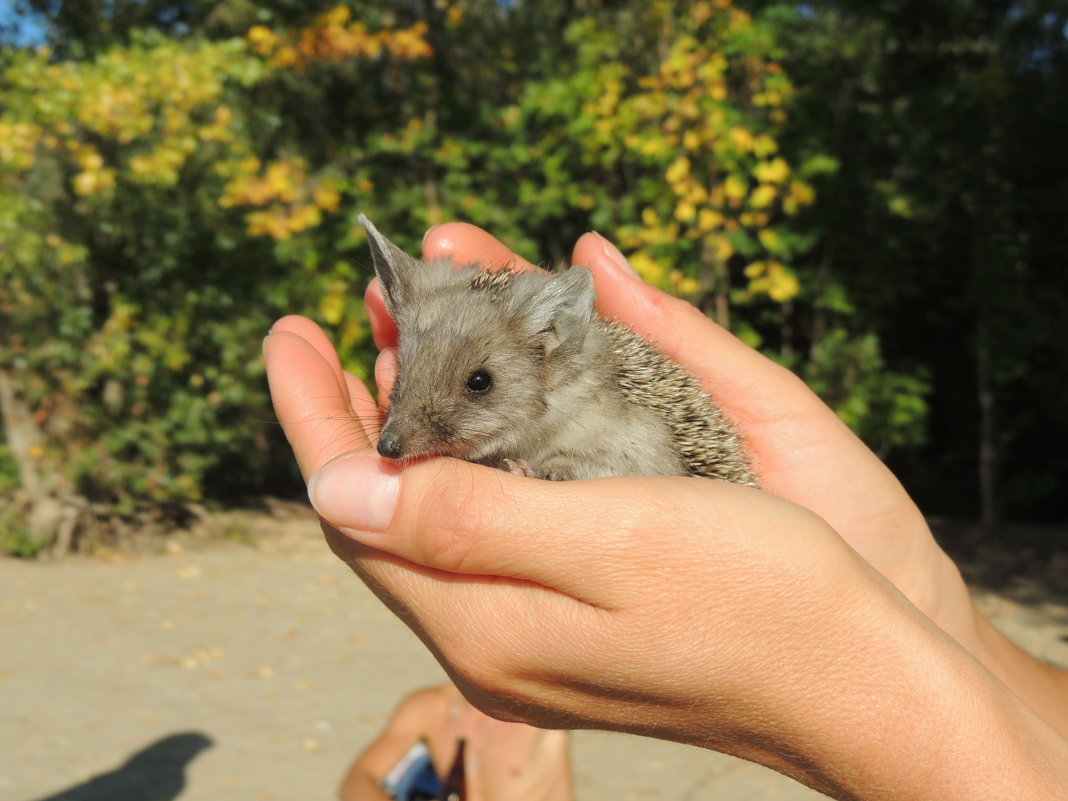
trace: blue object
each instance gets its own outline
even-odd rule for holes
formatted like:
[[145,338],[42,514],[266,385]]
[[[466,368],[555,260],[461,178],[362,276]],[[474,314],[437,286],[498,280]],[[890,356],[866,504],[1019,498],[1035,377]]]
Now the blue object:
[[382,790],[398,801],[431,801],[437,798],[441,783],[431,760],[429,751],[425,743],[418,741],[382,781]]

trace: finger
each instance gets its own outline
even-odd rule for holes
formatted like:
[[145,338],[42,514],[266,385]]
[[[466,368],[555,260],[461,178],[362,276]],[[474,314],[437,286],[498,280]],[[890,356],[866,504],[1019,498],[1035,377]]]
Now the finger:
[[376,277],[368,287],[365,293],[365,305],[371,325],[373,338],[376,345],[380,350],[387,347],[394,347],[397,343],[398,331],[394,321],[387,310],[380,281]]
[[[284,325],[276,326],[264,341],[263,347],[271,393],[277,416],[292,447],[303,475],[306,479],[332,458],[355,447],[366,447],[369,440],[360,418],[354,414],[351,403],[369,408],[374,404],[365,388],[350,401],[350,389],[331,348],[324,353],[314,342],[316,335],[302,323],[295,324],[290,320]],[[311,342],[296,331],[302,331],[313,338]]]
[[372,396],[366,385],[356,376],[346,371],[342,374],[350,399],[350,408],[359,421],[363,429],[370,438],[372,443],[376,443],[383,418],[382,409]]
[[423,245],[424,257],[428,260],[446,258],[458,265],[477,264],[491,270],[496,270],[506,266],[512,266],[520,270],[531,270],[538,269],[535,265],[519,256],[514,251],[487,232],[473,225],[466,223],[447,223],[430,228],[425,237]]
[[343,375],[343,370],[337,352],[329,338],[320,326],[308,318],[297,315],[288,315],[277,321],[270,329],[270,334],[287,332],[302,338],[317,351],[323,360],[330,365],[340,382]]
[[[566,631],[568,627],[593,632],[602,621],[604,610],[577,602],[568,596],[515,580],[457,575],[420,566],[383,551],[372,549],[324,524],[324,532],[329,546],[394,614],[413,630],[471,702],[495,718],[563,729],[577,724],[578,718],[573,711],[564,717],[540,703],[558,657],[554,652],[555,639],[544,637],[546,631]],[[590,651],[583,664],[592,664],[607,648],[590,637],[585,643]],[[529,666],[540,665],[535,678]]]
[[379,396],[383,409],[388,408],[393,386],[398,372],[395,348],[386,348],[379,354],[375,364],[375,378]]

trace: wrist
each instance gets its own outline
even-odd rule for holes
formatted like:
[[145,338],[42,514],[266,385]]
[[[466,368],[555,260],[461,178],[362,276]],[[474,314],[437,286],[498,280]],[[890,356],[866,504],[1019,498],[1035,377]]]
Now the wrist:
[[976,607],[956,565],[944,552],[934,546],[938,551],[932,585],[937,591],[926,596],[926,605],[917,605],[938,626],[947,633],[1047,723],[1063,736],[1068,737],[1068,671],[1043,663],[1023,650],[997,629]]
[[986,666],[1040,717],[1063,737],[1068,739],[1068,671],[1049,665],[1032,656],[999,631],[989,620],[973,607],[974,626],[976,641],[975,653],[982,663]]
[[788,710],[780,701],[782,717],[768,721],[775,741],[749,743],[750,751],[737,754],[769,766],[835,798],[871,801],[966,801],[995,798],[1005,801],[1068,797],[1068,765],[1063,758],[1068,743],[986,669],[896,593],[888,592],[888,597],[852,614],[845,610],[835,623],[839,630],[829,648],[821,642],[820,680],[801,703]]

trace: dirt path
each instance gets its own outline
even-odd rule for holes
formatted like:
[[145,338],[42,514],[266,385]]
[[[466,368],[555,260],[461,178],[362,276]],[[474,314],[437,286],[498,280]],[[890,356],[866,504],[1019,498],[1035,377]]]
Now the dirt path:
[[[353,755],[379,729],[397,700],[410,690],[442,680],[443,674],[417,640],[326,550],[310,517],[280,523],[254,547],[230,544],[160,556],[43,564],[0,559],[0,797],[14,801],[49,799],[72,801],[253,801],[333,799],[336,784]],[[616,735],[580,732],[575,739],[577,797],[582,801],[640,801],[644,799],[705,799],[806,801],[823,797],[758,767],[693,748]],[[1018,600],[984,591],[981,602],[1029,648],[1068,665],[1068,605],[1045,597]]]

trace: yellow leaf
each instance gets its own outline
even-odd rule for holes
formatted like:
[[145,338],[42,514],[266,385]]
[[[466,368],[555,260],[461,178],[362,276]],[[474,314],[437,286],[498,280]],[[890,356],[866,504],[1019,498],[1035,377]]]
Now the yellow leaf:
[[710,2],[695,2],[691,7],[691,16],[696,27],[702,25],[712,16],[713,12]]
[[87,149],[78,154],[78,160],[83,169],[87,172],[96,172],[103,168],[104,164],[102,156],[96,151],[91,149]]
[[670,274],[670,284],[674,293],[678,295],[691,295],[695,294],[700,290],[701,286],[697,280],[687,276],[678,269],[673,269]]
[[630,263],[642,278],[645,281],[652,284],[659,285],[665,278],[665,269],[647,254],[643,251],[636,251],[629,259]]
[[735,249],[726,236],[712,236],[708,241],[718,262],[726,262],[734,255]]
[[644,139],[641,141],[640,150],[643,156],[652,157],[661,155],[665,149],[666,144],[662,137]]
[[324,321],[331,325],[337,325],[342,319],[346,309],[348,296],[347,287],[340,285],[334,285],[321,300],[320,307],[320,313]]
[[809,184],[799,181],[793,181],[790,185],[789,192],[783,204],[783,208],[787,213],[792,214],[796,213],[799,208],[810,205],[815,200],[815,191]]
[[675,218],[680,222],[686,223],[692,221],[696,216],[696,209],[693,204],[685,200],[678,202],[675,211]]
[[348,22],[351,17],[351,12],[349,8],[343,5],[339,5],[323,13],[316,21],[321,27],[341,26]]
[[327,211],[336,211],[340,203],[340,194],[334,187],[327,185],[321,185],[313,192],[313,198],[316,205],[320,208]]
[[233,123],[233,114],[230,108],[223,106],[219,106],[214,113],[214,121],[216,125],[228,127]]
[[705,203],[708,199],[708,193],[706,189],[695,181],[691,181],[682,198],[692,204],[697,205]]
[[783,245],[781,237],[774,229],[763,229],[758,234],[758,238],[761,243],[769,252],[776,253],[780,251]]
[[777,262],[772,262],[769,269],[768,296],[780,303],[788,301],[797,295],[800,290],[800,284],[797,278],[781,264]]
[[726,197],[734,201],[739,201],[744,198],[748,190],[748,186],[746,182],[736,175],[730,175],[723,184]]
[[757,165],[754,170],[754,174],[762,183],[782,183],[789,175],[790,169],[785,159],[780,157],[768,162],[763,162]]
[[753,208],[760,209],[766,208],[773,203],[777,195],[777,191],[775,187],[767,184],[761,184],[752,194],[750,198],[750,204]]
[[115,172],[112,168],[90,172],[80,172],[74,179],[74,189],[77,195],[87,196],[99,193],[114,187],[115,183]]
[[773,89],[753,95],[752,102],[759,107],[778,107],[782,105],[784,100],[782,93]]
[[725,219],[723,215],[717,211],[703,207],[698,214],[698,228],[702,233],[707,233],[721,226]]
[[752,147],[754,154],[761,158],[764,158],[778,151],[778,146],[774,139],[766,134],[761,134],[754,139]]
[[266,55],[273,51],[279,41],[279,37],[270,29],[262,25],[258,25],[251,28],[246,35],[247,40],[254,51],[260,55]]
[[740,126],[734,126],[728,132],[728,137],[735,148],[742,152],[747,152],[753,147],[754,141],[754,137],[750,131]]
[[665,178],[669,183],[674,184],[680,181],[689,175],[691,170],[691,164],[688,158],[681,156],[674,160],[665,173]]

